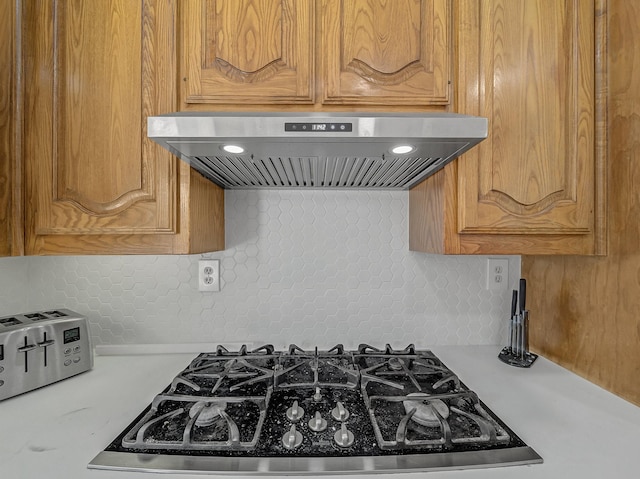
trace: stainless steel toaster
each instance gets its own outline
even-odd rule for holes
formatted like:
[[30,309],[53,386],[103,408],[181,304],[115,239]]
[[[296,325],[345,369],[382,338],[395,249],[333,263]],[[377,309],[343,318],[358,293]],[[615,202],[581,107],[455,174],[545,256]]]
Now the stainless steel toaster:
[[93,365],[93,353],[86,318],[68,309],[57,309],[0,317],[0,401],[73,376],[91,369]]

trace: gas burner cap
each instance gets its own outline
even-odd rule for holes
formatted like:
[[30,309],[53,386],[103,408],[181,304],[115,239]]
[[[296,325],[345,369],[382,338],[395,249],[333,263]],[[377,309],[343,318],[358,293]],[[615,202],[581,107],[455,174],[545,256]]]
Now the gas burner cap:
[[418,393],[412,393],[407,395],[407,397],[415,396],[423,399],[415,400],[412,399],[403,401],[404,408],[407,414],[413,409],[417,409],[410,419],[418,424],[428,427],[440,427],[440,417],[443,419],[447,419],[450,413],[448,406],[440,399],[429,399],[425,398],[424,394]]
[[388,360],[388,368],[394,371],[399,371],[403,370],[403,367],[405,363],[406,362],[402,359],[394,357],[393,357]]
[[189,415],[191,418],[196,417],[195,424],[196,426],[201,427],[209,426],[213,424],[217,418],[222,416],[222,412],[226,409],[227,405],[226,401],[214,401],[210,402],[200,401],[194,404],[189,411]]

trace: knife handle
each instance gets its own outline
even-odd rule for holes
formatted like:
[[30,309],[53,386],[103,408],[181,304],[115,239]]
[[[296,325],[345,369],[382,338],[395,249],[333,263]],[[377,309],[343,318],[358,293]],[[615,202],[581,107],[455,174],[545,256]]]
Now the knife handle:
[[511,318],[512,318],[516,315],[518,303],[518,291],[514,289],[512,292],[511,313]]
[[522,278],[521,277],[519,284],[519,312],[522,313],[526,308],[526,279]]

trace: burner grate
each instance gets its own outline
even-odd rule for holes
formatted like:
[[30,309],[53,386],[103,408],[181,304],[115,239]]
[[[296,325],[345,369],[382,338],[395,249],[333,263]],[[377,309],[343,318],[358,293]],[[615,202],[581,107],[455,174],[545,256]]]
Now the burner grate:
[[354,351],[348,351],[340,344],[328,350],[305,350],[292,343],[286,351],[275,351],[271,344],[250,351],[245,345],[235,352],[219,346],[214,352],[199,354],[151,404],[91,465],[98,468],[115,457],[121,463],[145,463],[137,469],[156,470],[153,457],[161,456],[163,464],[176,459],[179,471],[268,472],[278,474],[304,471],[327,472],[390,472],[426,470],[445,464],[463,464],[467,467],[486,467],[497,463],[506,464],[542,462],[540,457],[523,442],[496,416],[430,351],[416,349],[413,343],[398,351],[387,344],[383,350],[364,344]]

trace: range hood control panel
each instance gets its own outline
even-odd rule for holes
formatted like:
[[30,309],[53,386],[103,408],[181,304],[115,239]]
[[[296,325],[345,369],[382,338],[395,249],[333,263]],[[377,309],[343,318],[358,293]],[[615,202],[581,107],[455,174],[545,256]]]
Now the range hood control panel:
[[352,123],[327,123],[323,122],[319,123],[312,122],[294,123],[285,122],[285,132],[323,132],[321,133],[329,132],[353,132],[353,127]]

